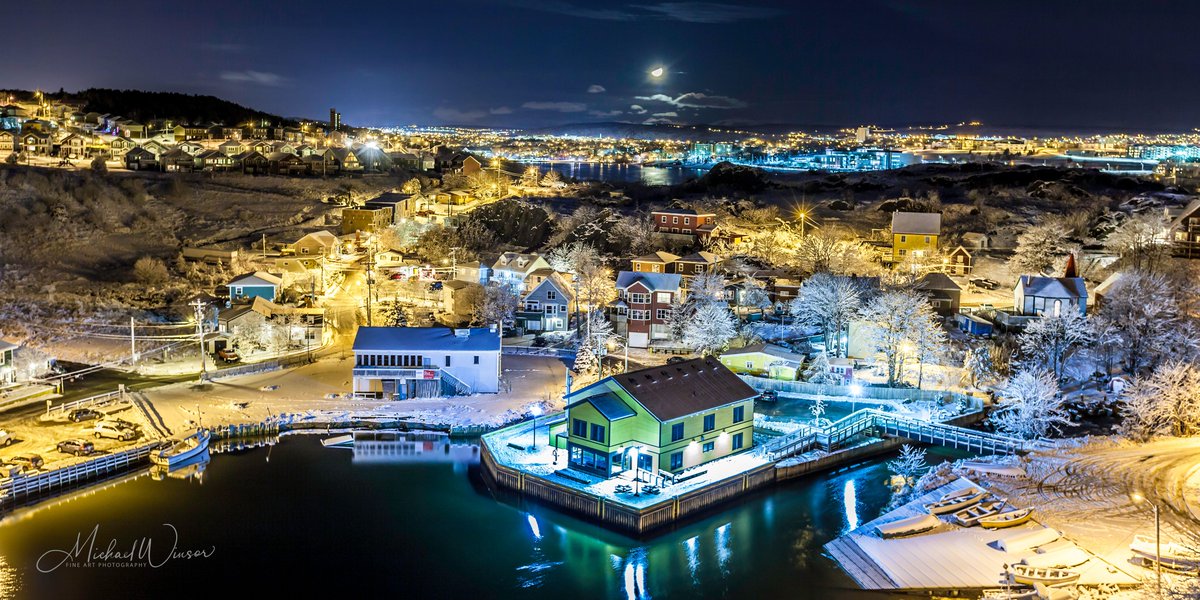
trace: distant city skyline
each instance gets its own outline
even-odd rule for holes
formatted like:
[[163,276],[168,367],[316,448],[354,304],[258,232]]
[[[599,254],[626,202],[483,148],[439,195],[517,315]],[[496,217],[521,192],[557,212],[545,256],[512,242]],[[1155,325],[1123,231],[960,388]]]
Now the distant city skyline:
[[988,126],[1096,130],[1188,131],[1200,125],[1199,84],[1189,77],[1200,58],[1192,51],[1190,25],[1200,13],[1200,5],[1103,1],[1081,6],[1065,2],[959,2],[866,0],[838,5],[769,1],[748,3],[702,2],[598,3],[575,0],[450,1],[438,3],[386,3],[365,7],[298,0],[269,9],[221,0],[198,6],[173,6],[137,0],[93,19],[61,19],[64,14],[88,14],[94,7],[78,0],[67,0],[50,6],[27,2],[14,13],[17,22],[53,26],[56,39],[78,42],[45,44],[42,26],[10,27],[8,47],[29,49],[6,63],[0,87],[74,91],[92,86],[210,94],[279,115],[324,120],[333,106],[354,126],[455,125],[532,128],[585,122],[690,123],[725,125],[799,124],[828,126],[930,124],[978,120]]

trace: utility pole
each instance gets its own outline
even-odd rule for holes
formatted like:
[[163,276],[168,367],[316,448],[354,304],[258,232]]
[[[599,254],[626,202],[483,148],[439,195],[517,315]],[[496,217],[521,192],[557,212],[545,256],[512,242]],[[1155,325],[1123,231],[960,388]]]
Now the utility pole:
[[451,259],[452,267],[451,280],[456,279],[457,270],[456,272],[457,261],[456,259],[457,251],[461,248],[457,247],[451,247]]
[[197,340],[201,367],[199,381],[203,382],[206,376],[206,369],[205,354],[203,332],[203,309],[206,304],[198,299],[188,304],[194,308],[195,314]]
[[366,301],[367,323],[368,327],[373,326],[371,301],[373,280],[373,272],[374,264],[373,253],[368,252],[368,259],[366,265],[366,274],[365,272],[367,291]]
[[265,263],[267,256],[267,245],[265,233],[262,233],[262,255]]
[[131,363],[136,364],[138,357],[136,349],[135,336],[135,324],[134,317],[130,316],[130,333],[131,355]]

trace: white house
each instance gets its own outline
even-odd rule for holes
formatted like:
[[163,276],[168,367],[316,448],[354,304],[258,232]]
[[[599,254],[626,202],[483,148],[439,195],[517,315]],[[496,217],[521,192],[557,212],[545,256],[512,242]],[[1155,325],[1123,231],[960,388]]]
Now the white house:
[[493,326],[482,328],[402,327],[359,327],[353,346],[355,361],[353,372],[353,393],[389,400],[396,399],[449,396],[458,394],[495,393],[499,390],[501,339],[498,329]]
[[544,258],[537,254],[525,254],[510,252],[501,255],[493,266],[491,275],[493,280],[510,285],[519,290],[523,290],[523,285],[527,277],[535,271],[543,269],[550,269],[550,265]]

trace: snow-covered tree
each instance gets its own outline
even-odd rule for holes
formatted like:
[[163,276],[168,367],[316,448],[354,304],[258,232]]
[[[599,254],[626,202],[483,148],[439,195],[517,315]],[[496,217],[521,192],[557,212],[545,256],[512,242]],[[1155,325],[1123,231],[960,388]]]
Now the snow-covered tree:
[[910,290],[896,290],[882,293],[867,303],[861,311],[861,318],[864,322],[863,333],[870,346],[883,355],[886,365],[889,385],[893,385],[901,379],[906,361],[915,357],[917,340],[932,340],[936,336],[924,330],[940,327],[932,310],[924,296]]
[[913,357],[918,363],[918,373],[917,388],[921,389],[923,384],[925,364],[939,364],[945,357],[949,347],[949,340],[947,334],[930,310],[929,314],[925,314],[914,316],[917,320],[912,335]]
[[421,182],[418,178],[414,177],[406,181],[403,185],[401,189],[403,193],[415,196],[421,194],[422,190],[422,186]]
[[911,487],[916,481],[929,467],[926,461],[926,451],[904,443],[901,447],[899,457],[887,463],[887,468],[903,482],[903,487]]
[[1060,426],[1073,425],[1064,406],[1065,399],[1060,395],[1056,378],[1050,373],[1024,370],[1011,377],[1000,389],[998,394],[1000,401],[989,419],[1000,431],[1028,440],[1042,438],[1052,431],[1061,431]]
[[707,355],[726,346],[737,334],[737,324],[735,318],[724,304],[710,303],[702,303],[697,306],[692,317],[683,327],[683,343],[694,350],[697,354]]
[[93,172],[97,174],[104,174],[108,172],[106,160],[99,155],[90,162],[90,167]]
[[822,385],[831,385],[843,383],[843,379],[830,370],[831,365],[828,356],[824,351],[817,354],[813,360],[809,362],[803,374],[805,381],[811,383]]
[[745,283],[745,287],[740,304],[748,307],[757,309],[762,313],[773,306],[771,299],[763,284],[756,280],[750,279]]
[[521,186],[528,187],[537,187],[539,183],[540,172],[537,166],[528,166],[522,174],[519,183]]
[[1177,338],[1182,326],[1183,317],[1171,286],[1164,277],[1137,271],[1124,272],[1121,279],[1115,283],[1105,297],[1099,313],[1101,325],[1093,326],[1093,332],[1115,334],[1115,345],[1124,351],[1124,368],[1129,373],[1139,373],[1144,368],[1152,368],[1162,359],[1173,354],[1182,340]]
[[1164,260],[1169,256],[1170,247],[1162,238],[1167,224],[1160,214],[1150,213],[1132,215],[1105,239],[1106,248],[1119,255],[1122,263],[1129,268],[1150,273],[1156,272]]
[[995,375],[995,369],[991,357],[990,348],[985,347],[967,349],[964,359],[964,370],[970,378],[970,383],[971,387],[978,388],[979,384],[989,382]]
[[403,304],[401,304],[397,298],[385,307],[382,314],[383,320],[383,325],[389,327],[404,327],[408,326],[407,313]]
[[472,322],[477,326],[507,323],[511,320],[516,310],[519,298],[511,286],[500,284],[492,283],[484,287],[483,293],[476,300],[471,307]]
[[1056,315],[1046,315],[1029,323],[1017,339],[1022,355],[1034,363],[1048,369],[1057,380],[1063,376],[1064,366],[1075,350],[1090,340],[1091,331],[1084,317],[1077,310],[1067,309]]
[[682,340],[685,326],[693,318],[694,306],[683,302],[675,295],[669,310],[667,318],[667,326],[670,332],[670,336],[673,341],[678,342]]
[[[827,226],[814,230],[810,230],[803,236],[797,235],[794,245],[790,245],[792,259],[789,261],[808,273],[862,274],[872,269],[870,256],[856,235],[848,229],[834,226]],[[789,245],[783,247],[788,250]]]
[[1193,364],[1177,361],[1161,365],[1148,377],[1138,379],[1122,393],[1125,416],[1124,426],[1127,433],[1141,439],[1156,435],[1190,436],[1200,434],[1200,368]]
[[161,259],[145,256],[138,259],[135,263],[133,269],[133,274],[136,280],[142,283],[150,285],[160,285],[166,283],[169,278],[169,273],[165,264]]
[[562,176],[556,171],[550,168],[543,177],[540,184],[541,186],[555,188],[563,186]]
[[846,349],[841,345],[842,336],[863,305],[864,295],[862,286],[852,278],[824,273],[818,273],[803,283],[797,297],[789,303],[788,310],[799,323],[820,328],[824,334],[827,351],[834,356],[844,356]]
[[572,366],[573,370],[580,375],[587,375],[596,372],[599,366],[598,360],[590,345],[585,345],[579,348]]
[[661,248],[663,244],[663,235],[656,230],[651,215],[635,215],[622,217],[615,222],[610,230],[609,241],[615,246],[622,247],[635,256],[639,256],[651,253]]
[[587,325],[581,329],[581,336],[583,336],[583,345],[590,346],[598,357],[603,354],[603,350],[607,345],[609,341],[615,334],[612,325],[600,310],[593,310],[588,313],[587,318]]
[[726,282],[724,276],[718,273],[703,273],[693,278],[688,289],[688,295],[689,301],[697,305],[720,303],[724,303]]
[[825,399],[823,396],[816,396],[810,409],[810,413],[813,415],[814,425],[820,427],[825,422],[824,415],[828,406]]
[[1060,224],[1048,223],[1031,227],[1018,236],[1016,249],[1010,263],[1019,274],[1045,274],[1051,272],[1062,257],[1068,255],[1073,248],[1066,240],[1068,232]]

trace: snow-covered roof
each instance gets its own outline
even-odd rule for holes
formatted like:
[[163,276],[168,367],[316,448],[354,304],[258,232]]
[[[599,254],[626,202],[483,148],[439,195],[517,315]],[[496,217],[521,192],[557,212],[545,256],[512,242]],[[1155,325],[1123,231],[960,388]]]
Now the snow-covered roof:
[[282,279],[264,271],[254,271],[256,272],[241,275],[231,280],[227,285],[256,286],[268,285],[277,287],[282,285]]
[[1024,289],[1023,295],[1053,298],[1087,298],[1086,281],[1079,277],[1069,278],[1065,277],[1059,278],[1023,275],[1019,278],[1017,286]]
[[680,259],[680,257],[671,253],[663,251],[656,251],[656,252],[638,257],[631,260],[638,262],[656,262],[666,264],[668,264]]
[[1170,231],[1174,231],[1182,227],[1184,220],[1190,216],[1198,215],[1197,214],[1200,209],[1200,199],[1197,199],[1188,204],[1171,223],[1168,229]]
[[1111,274],[1094,289],[1093,292],[1096,296],[1102,296],[1108,293],[1110,289],[1120,282],[1124,275],[1125,274],[1119,271]]
[[353,346],[355,352],[366,351],[500,351],[501,345],[500,333],[488,327],[478,328],[454,329],[442,327],[360,327],[357,332]]
[[637,413],[615,394],[611,393],[606,393],[587,397],[567,405],[566,408],[569,409],[585,403],[590,404],[608,420],[613,421],[635,416]]
[[640,281],[651,291],[679,290],[682,278],[679,274],[622,271],[618,274],[616,285],[617,289],[626,289]]
[[2,339],[0,339],[0,352],[10,350],[14,350],[20,347],[18,344]]
[[892,214],[892,234],[940,235],[941,213],[918,213],[897,211]]
[[805,359],[802,355],[789,351],[777,345],[765,343],[758,343],[749,345],[739,349],[725,352],[722,356],[734,356],[758,353],[766,354],[781,359],[798,363],[802,363]]
[[704,251],[700,251],[676,259],[681,262],[686,262],[710,264],[714,264],[720,261],[715,253]]
[[938,272],[930,272],[917,281],[915,288],[923,290],[941,290],[960,291],[961,287],[945,274]]

